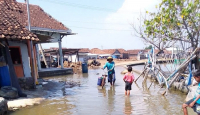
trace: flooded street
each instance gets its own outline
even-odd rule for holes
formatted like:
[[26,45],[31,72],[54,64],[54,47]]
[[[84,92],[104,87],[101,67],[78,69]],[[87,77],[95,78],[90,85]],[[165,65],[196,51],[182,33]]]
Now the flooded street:
[[[104,73],[102,69],[94,70],[89,70],[89,74],[84,74],[78,75],[78,74],[59,77],[53,77],[49,79],[72,81],[80,81],[81,85],[80,87],[67,88],[56,92],[54,94],[41,104],[33,107],[22,109],[10,114],[13,115],[89,115],[93,114],[98,115],[105,115],[103,114],[112,115],[122,115],[124,114],[129,115],[129,114],[138,115],[183,115],[182,111],[181,106],[185,99],[186,95],[178,91],[171,91],[166,97],[161,95],[158,91],[159,91],[159,87],[157,84],[153,84],[149,91],[148,88],[150,84],[149,80],[146,84],[142,84],[143,78],[140,78],[137,83],[138,84],[133,83],[132,87],[131,96],[127,98],[124,94],[124,83],[122,79],[123,77],[121,73],[125,68],[118,66],[116,69],[116,83],[115,87],[111,87],[107,82],[104,90],[97,86],[97,78]],[[190,115],[195,115],[190,108],[189,110]],[[137,79],[138,74],[134,74]],[[99,75],[96,74],[99,73]]]

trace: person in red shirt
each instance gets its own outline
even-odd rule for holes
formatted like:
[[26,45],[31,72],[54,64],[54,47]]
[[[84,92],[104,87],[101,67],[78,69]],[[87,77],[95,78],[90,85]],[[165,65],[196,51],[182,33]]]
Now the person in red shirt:
[[132,86],[132,84],[134,80],[134,75],[130,72],[132,72],[132,68],[130,65],[128,68],[128,73],[126,73],[123,79],[125,83],[125,95],[129,95],[128,96],[130,95],[130,91]]

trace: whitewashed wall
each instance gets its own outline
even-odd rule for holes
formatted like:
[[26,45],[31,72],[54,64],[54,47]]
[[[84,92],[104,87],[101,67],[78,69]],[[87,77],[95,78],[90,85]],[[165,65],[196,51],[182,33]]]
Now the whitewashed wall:
[[[84,60],[88,58],[87,55],[79,55],[79,61],[84,62]],[[77,63],[76,57],[77,59],[76,55],[72,55],[72,61],[70,56],[68,60],[74,62],[75,62],[75,59]]]
[[9,41],[9,46],[20,46],[21,53],[22,57],[22,61],[24,73],[24,77],[31,77],[31,70],[29,65],[29,61],[28,50],[27,45],[24,43],[17,42]]

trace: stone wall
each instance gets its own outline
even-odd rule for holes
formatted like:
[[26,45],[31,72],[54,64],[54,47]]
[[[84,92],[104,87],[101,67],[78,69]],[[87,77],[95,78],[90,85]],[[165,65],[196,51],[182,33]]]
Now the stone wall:
[[29,89],[34,89],[35,88],[34,83],[34,79],[31,77],[24,77],[22,78],[18,78],[19,83],[22,89],[31,90]]

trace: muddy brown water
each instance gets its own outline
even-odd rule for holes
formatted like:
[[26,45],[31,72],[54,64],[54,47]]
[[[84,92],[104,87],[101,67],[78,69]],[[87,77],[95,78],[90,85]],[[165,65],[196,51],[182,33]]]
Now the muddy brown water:
[[[80,81],[81,85],[80,87],[67,88],[62,90],[59,90],[53,93],[51,97],[50,97],[45,101],[39,105],[22,109],[12,113],[9,115],[125,115],[183,115],[182,111],[181,106],[185,99],[186,95],[178,91],[170,91],[167,96],[161,96],[158,84],[154,83],[148,91],[148,87],[150,84],[150,80],[142,84],[143,79],[141,77],[137,82],[137,84],[133,83],[132,89],[130,98],[124,95],[124,83],[122,79],[124,77],[119,73],[125,69],[119,66],[116,69],[116,85],[112,88],[107,82],[104,90],[97,86],[97,78],[103,74],[104,72],[100,69],[93,70],[89,70],[89,74],[78,74],[49,78],[53,80]],[[196,115],[190,108],[189,110],[189,115]],[[135,73],[135,77],[139,76]],[[101,73],[98,76],[97,73]]]

